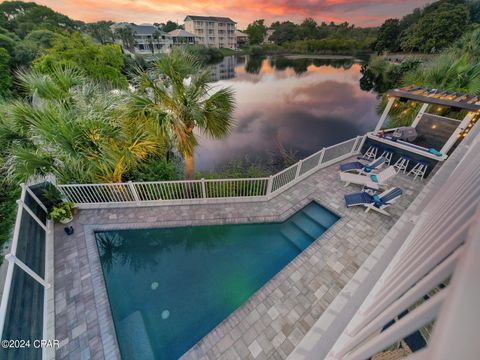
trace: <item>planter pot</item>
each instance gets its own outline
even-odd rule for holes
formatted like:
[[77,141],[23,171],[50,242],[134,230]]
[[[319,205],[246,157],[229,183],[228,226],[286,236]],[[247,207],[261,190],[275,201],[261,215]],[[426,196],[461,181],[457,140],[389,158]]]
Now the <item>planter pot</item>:
[[69,217],[71,218],[65,218],[67,219],[60,220],[60,223],[64,224],[68,224],[69,223],[73,220],[73,216]]

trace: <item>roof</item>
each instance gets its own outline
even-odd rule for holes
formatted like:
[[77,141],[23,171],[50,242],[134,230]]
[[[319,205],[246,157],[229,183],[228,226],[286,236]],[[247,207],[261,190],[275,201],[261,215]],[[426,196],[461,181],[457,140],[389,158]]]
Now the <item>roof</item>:
[[386,94],[390,96],[432,104],[476,111],[480,109],[480,96],[472,95],[450,91],[445,91],[437,89],[426,88],[414,86],[409,86],[404,88],[389,90]]
[[157,32],[162,35],[167,35],[165,34],[167,33],[163,32],[156,27],[152,25],[132,25],[132,30],[135,34],[142,35],[152,35],[156,32]]
[[238,37],[247,37],[249,36],[245,33],[238,30],[235,31],[235,36]]
[[182,29],[177,29],[170,31],[168,34],[173,37],[196,37],[196,35],[186,31]]
[[184,21],[187,21],[187,19],[194,20],[209,21],[220,22],[237,23],[231,19],[227,17],[223,17],[205,16],[201,16],[187,15]]

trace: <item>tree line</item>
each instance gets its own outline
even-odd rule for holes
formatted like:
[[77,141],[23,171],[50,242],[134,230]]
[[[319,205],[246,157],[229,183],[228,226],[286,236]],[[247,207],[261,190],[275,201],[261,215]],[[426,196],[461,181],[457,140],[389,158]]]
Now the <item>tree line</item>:
[[313,18],[307,18],[298,24],[288,21],[281,22],[277,21],[267,26],[264,19],[256,20],[247,26],[245,33],[249,36],[250,53],[268,53],[291,52],[301,53],[350,52],[360,50],[382,52],[410,52],[437,53],[449,45],[457,39],[473,25],[480,22],[480,2],[476,0],[439,0],[422,8],[418,8],[400,19],[395,18],[387,19],[380,27],[360,28],[346,22],[337,24],[333,22],[328,23],[324,22],[318,23]]

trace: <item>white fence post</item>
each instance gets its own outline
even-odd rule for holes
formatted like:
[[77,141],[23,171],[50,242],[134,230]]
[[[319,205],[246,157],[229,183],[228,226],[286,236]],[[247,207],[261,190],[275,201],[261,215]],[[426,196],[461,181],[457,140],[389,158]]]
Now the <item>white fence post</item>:
[[318,167],[320,167],[322,163],[324,157],[325,149],[324,147],[321,151],[319,159],[317,166]]
[[301,168],[303,163],[303,159],[301,160],[299,160],[298,164],[297,162],[297,167],[296,171],[295,178],[298,178],[300,175]]
[[141,200],[135,188],[135,186],[130,180],[128,183],[128,186],[136,202],[140,202]]
[[207,197],[206,194],[205,179],[203,178],[201,178],[201,185],[202,193],[202,197],[205,198]]
[[267,190],[266,195],[268,196],[272,191],[273,180],[273,176],[271,174],[268,179]]

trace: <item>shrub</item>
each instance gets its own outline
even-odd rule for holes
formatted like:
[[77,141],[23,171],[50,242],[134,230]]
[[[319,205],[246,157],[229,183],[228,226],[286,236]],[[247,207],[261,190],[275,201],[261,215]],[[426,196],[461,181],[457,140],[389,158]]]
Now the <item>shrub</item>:
[[74,204],[70,202],[64,202],[64,203],[54,206],[48,215],[50,219],[56,222],[59,222],[63,220],[69,219],[73,216],[73,212]]

